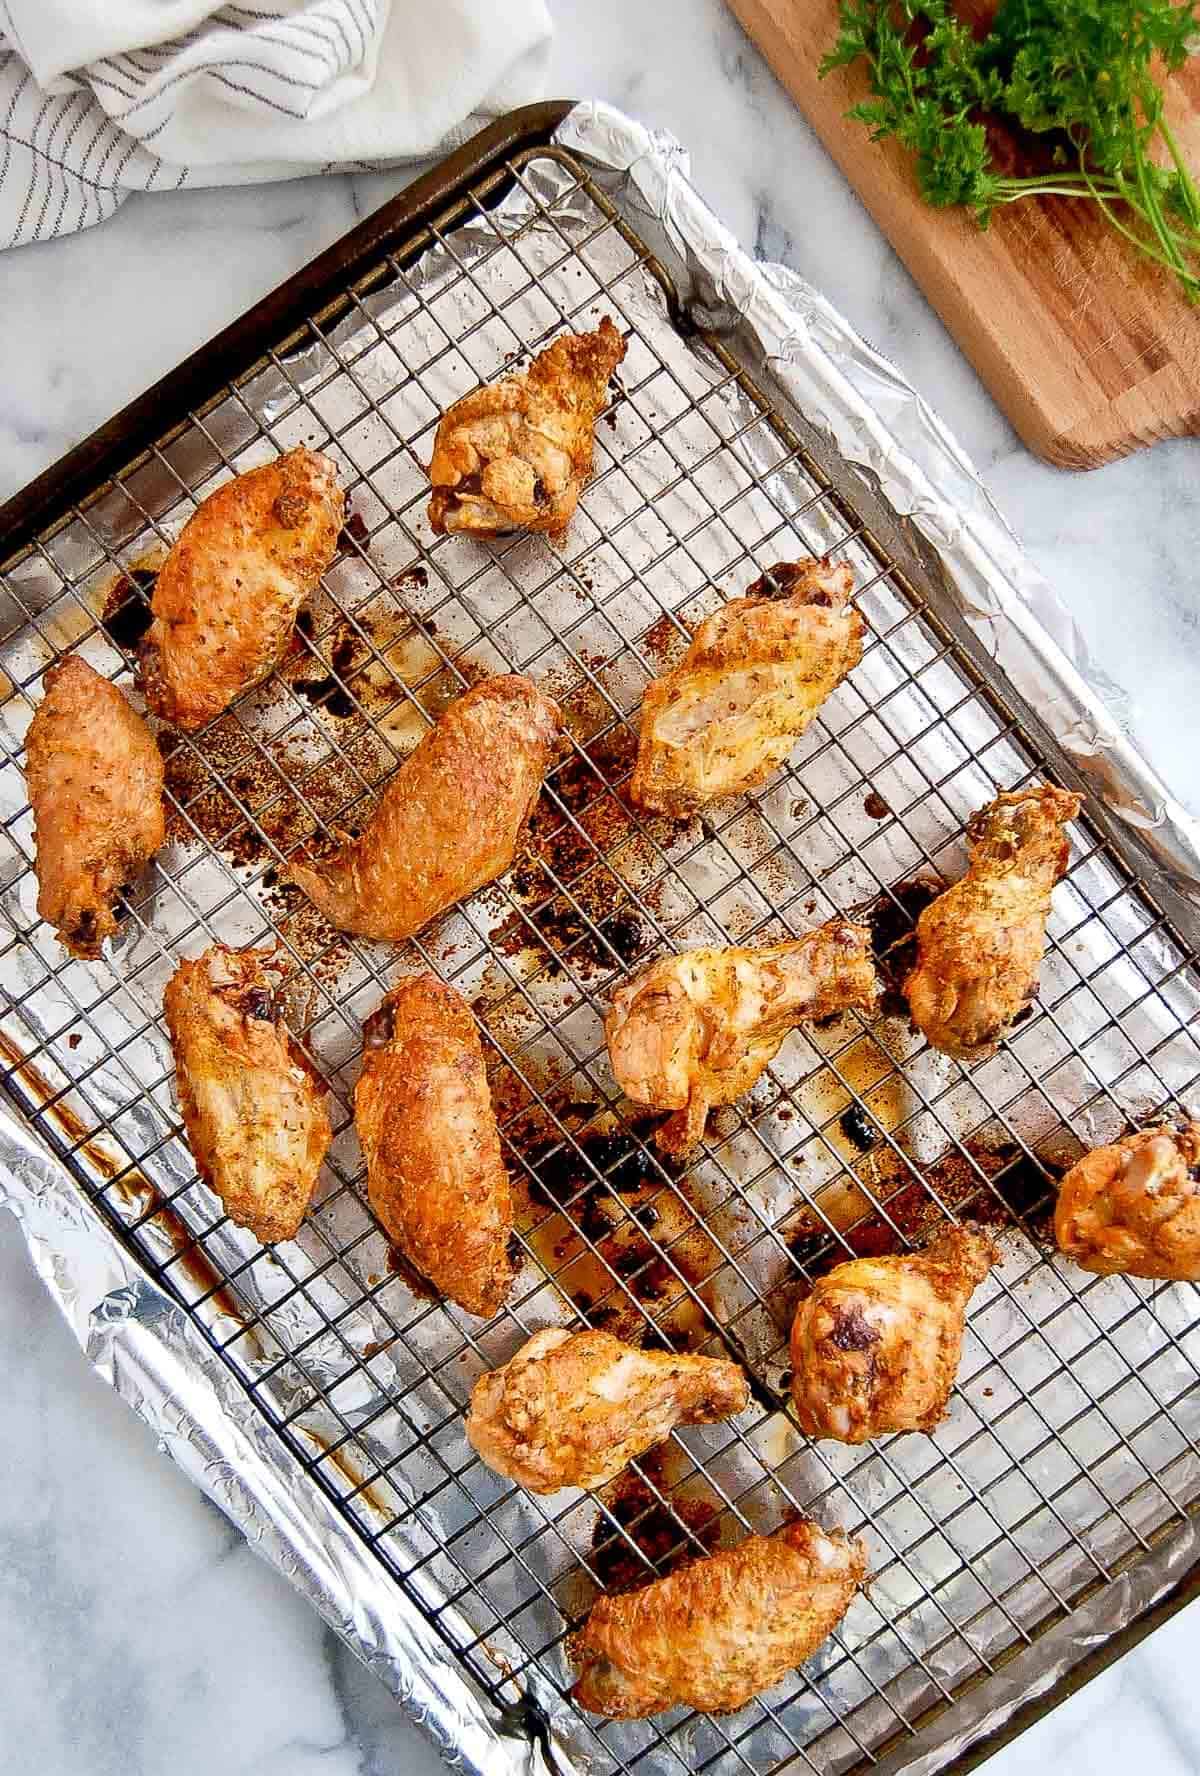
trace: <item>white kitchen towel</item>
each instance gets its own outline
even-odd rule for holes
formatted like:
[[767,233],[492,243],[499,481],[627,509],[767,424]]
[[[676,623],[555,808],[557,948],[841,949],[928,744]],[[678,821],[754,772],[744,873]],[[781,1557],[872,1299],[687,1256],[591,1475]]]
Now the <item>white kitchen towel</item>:
[[211,0],[0,0],[0,247],[43,239],[89,226],[110,216],[130,191],[258,181],[340,170],[366,170],[430,155],[463,140],[480,118],[532,100],[541,94],[551,32],[545,0],[260,0],[254,5],[213,5]]

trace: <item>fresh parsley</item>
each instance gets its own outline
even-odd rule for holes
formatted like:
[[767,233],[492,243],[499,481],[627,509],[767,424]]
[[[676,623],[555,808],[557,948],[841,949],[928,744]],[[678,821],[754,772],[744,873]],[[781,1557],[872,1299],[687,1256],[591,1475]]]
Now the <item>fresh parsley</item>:
[[[1040,194],[1077,198],[1098,204],[1107,222],[1142,253],[1172,271],[1191,300],[1200,299],[1200,192],[1165,116],[1162,82],[1200,48],[1197,0],[1003,0],[986,35],[978,36],[958,18],[951,0],[840,0],[840,33],[820,72],[866,60],[873,97],[850,110],[878,139],[892,135],[915,156],[919,189],[932,206],[968,206],[985,228],[997,206]],[[1014,172],[1001,143],[1036,142],[1035,171]]]

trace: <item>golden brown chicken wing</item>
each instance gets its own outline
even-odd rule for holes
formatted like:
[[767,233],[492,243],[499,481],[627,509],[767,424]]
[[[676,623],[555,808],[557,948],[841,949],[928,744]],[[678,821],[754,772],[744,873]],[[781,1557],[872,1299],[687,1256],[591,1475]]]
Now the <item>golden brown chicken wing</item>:
[[1188,1121],[1176,1130],[1166,1125],[1145,1130],[1085,1154],[1063,1177],[1056,1209],[1055,1234],[1059,1249],[1083,1268],[1101,1274],[1120,1273],[1152,1279],[1200,1281],[1200,1122]]
[[287,873],[339,929],[382,941],[406,939],[443,911],[501,875],[510,866],[550,761],[560,720],[559,708],[526,677],[510,675],[485,680],[455,700],[394,774],[362,836],[329,859],[310,865],[294,864]]
[[714,1422],[744,1410],[749,1401],[749,1383],[739,1366],[729,1360],[638,1349],[602,1331],[571,1332],[549,1327],[535,1334],[503,1367],[481,1376],[473,1387],[466,1429],[470,1442],[490,1467],[536,1493],[549,1493],[565,1487],[597,1487],[611,1479],[632,1460],[665,1439],[675,1425]]
[[300,446],[268,463],[230,480],[205,499],[183,529],[159,571],[152,598],[152,623],[140,650],[140,683],[152,709],[179,729],[195,730],[223,711],[234,698],[269,675],[287,648],[299,609],[334,556],[344,516],[344,496],[337,484],[335,465],[324,456]]
[[1066,871],[1070,848],[1060,828],[1079,813],[1079,797],[1052,786],[1001,794],[969,823],[970,859],[967,874],[924,910],[917,924],[917,961],[904,986],[914,1022],[933,1047],[966,1062],[990,1055],[1036,993],[1053,888]]
[[466,1311],[488,1318],[498,1312],[511,1286],[515,1270],[509,1249],[514,1217],[511,1189],[503,1163],[477,1027],[468,1005],[456,991],[429,973],[399,982],[368,1021],[364,1034],[367,1046],[355,1096],[355,1121],[367,1165],[369,1201],[386,1233],[413,1266]]
[[567,527],[592,466],[595,424],[605,404],[609,379],[626,352],[625,341],[606,315],[595,333],[562,335],[535,357],[528,370],[480,388],[456,402],[444,415],[437,430],[429,473],[433,491],[428,514],[435,533],[462,532],[477,536],[495,536],[518,530],[562,533]]
[[325,1086],[286,1027],[277,1008],[271,972],[273,951],[233,950],[216,944],[194,960],[182,960],[167,986],[163,1004],[176,1067],[177,1091],[189,1142],[200,1175],[220,1197],[231,1219],[267,1243],[295,1236],[308,1207],[331,1137]]
[[856,1444],[894,1431],[932,1430],[943,1417],[959,1366],[967,1303],[998,1256],[991,1240],[961,1227],[947,1227],[922,1253],[855,1259],[837,1266],[819,1280],[797,1311],[791,1332],[792,1396],[800,1428],[808,1435]]
[[609,1055],[617,1082],[630,1100],[653,1108],[678,1112],[656,1131],[655,1140],[664,1151],[683,1156],[700,1142],[710,1107],[732,1102],[752,1087],[793,1027],[853,1008],[872,1011],[879,992],[867,927],[834,918],[799,940],[755,948],[705,948],[664,957],[649,964],[618,989],[604,1023]]
[[74,654],[45,672],[43,700],[32,718],[26,740],[26,773],[34,826],[39,915],[54,927],[67,950],[80,958],[99,958],[104,940],[116,931],[115,905],[123,889],[134,882],[164,841],[163,761],[149,729],[117,688]]
[[682,1704],[705,1713],[735,1712],[812,1655],[842,1619],[866,1573],[865,1544],[836,1531],[827,1533],[811,1520],[798,1520],[769,1536],[751,1536],[733,1548],[718,1551],[632,1593],[599,1598],[569,1650],[580,1675],[571,1694],[585,1710],[615,1718],[643,1718]]
[[699,625],[683,659],[670,673],[648,685],[644,694],[638,756],[631,784],[631,799],[644,808],[682,819],[717,798],[761,787],[782,764],[823,703],[861,658],[863,623],[848,601],[854,580],[849,564],[808,559],[770,569],[777,591],[764,578]]

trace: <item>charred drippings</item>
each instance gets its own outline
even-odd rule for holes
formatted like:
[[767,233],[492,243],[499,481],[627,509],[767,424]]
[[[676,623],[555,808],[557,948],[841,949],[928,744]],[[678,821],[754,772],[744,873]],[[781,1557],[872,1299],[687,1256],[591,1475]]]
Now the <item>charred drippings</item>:
[[864,811],[871,819],[882,820],[890,816],[891,810],[888,804],[876,790],[872,789],[864,798],[863,807]]
[[914,879],[897,885],[883,894],[866,910],[865,917],[871,932],[871,949],[881,978],[882,990],[880,1008],[884,1016],[908,1017],[908,1007],[903,991],[904,984],[916,961],[916,926],[921,913],[938,898],[942,891],[939,884],[926,879]]
[[[609,1131],[585,1128],[574,1135],[574,1146],[556,1138],[530,1148],[524,1156],[530,1175],[530,1194],[533,1201],[556,1207],[580,1205],[587,1196],[612,1192],[619,1196],[661,1186],[658,1168],[677,1179],[684,1169],[668,1159],[651,1160],[647,1148],[657,1121],[653,1118],[641,1118],[628,1129]],[[565,1120],[594,1112],[595,1105],[566,1105],[560,1113]],[[604,1183],[598,1182],[594,1173],[599,1173]]]
[[129,653],[134,652],[150,627],[152,620],[151,600],[158,575],[156,571],[143,568],[132,568],[118,578],[109,589],[101,616],[101,627],[115,645]]
[[331,673],[308,678],[298,678],[293,681],[293,688],[316,708],[322,708],[341,720],[356,713],[356,703],[345,686],[355,665],[357,649],[355,636],[351,633],[340,635],[335,641],[330,656]]
[[844,1136],[861,1152],[867,1152],[874,1146],[878,1138],[879,1131],[863,1107],[857,1103],[851,1103],[842,1114],[839,1120],[839,1127]]
[[342,552],[352,552],[352,545],[364,546],[368,539],[368,528],[361,514],[351,509],[347,512],[345,524],[337,537],[338,547]]
[[1032,1156],[1014,1142],[970,1138],[926,1165],[889,1148],[877,1149],[870,1162],[869,1188],[880,1209],[874,1212],[867,1197],[849,1193],[842,1225],[806,1211],[785,1235],[790,1252],[812,1280],[850,1258],[884,1256],[924,1246],[944,1223],[943,1208],[957,1217],[1000,1232],[1020,1225],[1047,1251],[1053,1247],[1053,1212],[1058,1182],[1067,1164],[1054,1157]]
[[662,1450],[651,1450],[639,1460],[645,1477],[631,1470],[619,1477],[603,1495],[609,1516],[601,1515],[593,1530],[590,1564],[595,1575],[607,1592],[630,1591],[669,1573],[682,1564],[716,1548],[719,1530],[716,1506],[698,1497],[672,1494],[669,1503],[660,1502],[655,1490],[668,1496]]

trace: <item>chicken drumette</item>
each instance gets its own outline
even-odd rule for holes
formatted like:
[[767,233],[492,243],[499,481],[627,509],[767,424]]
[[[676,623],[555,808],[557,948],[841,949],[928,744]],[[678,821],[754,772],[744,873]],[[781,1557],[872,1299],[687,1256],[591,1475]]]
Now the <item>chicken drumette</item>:
[[487,679],[456,699],[395,773],[362,835],[328,860],[291,866],[288,873],[336,927],[373,939],[399,941],[409,937],[437,915],[509,869],[551,758],[561,717],[557,706],[526,677],[510,675]]
[[764,578],[699,625],[683,659],[669,674],[651,683],[644,693],[638,757],[631,785],[631,797],[640,806],[679,818],[689,816],[715,798],[744,792],[762,785],[783,762],[820,707],[861,658],[863,621],[848,601],[854,580],[849,564],[808,559],[770,569],[777,591]]
[[797,941],[756,948],[702,948],[655,960],[618,989],[604,1023],[609,1055],[617,1082],[633,1102],[676,1113],[655,1132],[662,1150],[683,1156],[700,1142],[710,1107],[730,1103],[752,1087],[793,1027],[853,1008],[869,1012],[876,1005],[878,986],[867,927],[834,918]]
[[967,873],[921,913],[917,928],[917,960],[904,985],[913,1020],[933,1047],[967,1062],[988,1057],[1036,994],[1053,888],[1066,871],[1070,849],[1061,828],[1079,812],[1079,797],[1055,787],[1044,786],[1003,794],[973,817],[968,828],[970,859]]
[[1165,1126],[1148,1129],[1087,1153],[1062,1179],[1055,1217],[1055,1235],[1060,1250],[1083,1268],[1101,1274],[1120,1273],[1152,1279],[1200,1281],[1200,1122],[1188,1121],[1177,1129]]
[[475,1020],[462,996],[429,973],[403,980],[387,996],[365,1027],[366,1052],[355,1094],[355,1121],[367,1165],[369,1201],[385,1232],[415,1269],[471,1314],[489,1317],[498,1311],[513,1281],[514,1266],[509,1247],[515,1217]]
[[991,1240],[956,1225],[945,1229],[922,1253],[850,1260],[820,1278],[797,1311],[791,1333],[792,1395],[799,1427],[809,1436],[858,1443],[895,1431],[932,1430],[943,1416],[959,1365],[967,1304],[997,1258]]
[[768,1536],[754,1536],[691,1564],[630,1594],[599,1598],[569,1651],[580,1674],[571,1694],[584,1709],[614,1718],[643,1718],[682,1704],[707,1714],[736,1711],[812,1655],[841,1620],[866,1573],[866,1551],[863,1543],[801,1519]]
[[117,688],[74,654],[45,673],[43,700],[34,715],[26,739],[26,773],[34,826],[39,915],[54,927],[67,950],[81,958],[98,958],[104,941],[116,931],[115,905],[124,888],[133,883],[164,841],[163,761],[149,729]]
[[607,398],[608,380],[625,353],[625,341],[606,315],[595,333],[562,335],[535,357],[528,369],[476,390],[456,402],[444,415],[437,430],[429,473],[433,489],[428,516],[436,533],[458,532],[487,537],[520,530],[560,533],[566,529],[592,465],[595,425]]
[[140,681],[151,708],[176,727],[193,731],[221,713],[242,692],[260,682],[275,668],[288,646],[299,609],[334,556],[344,516],[344,496],[337,484],[335,465],[321,454],[299,447],[224,484],[203,501],[183,529],[158,573],[152,599],[152,623],[140,650]]
[[269,951],[233,950],[216,944],[196,959],[181,962],[164,991],[164,1009],[176,1067],[177,1091],[190,1146],[201,1176],[220,1196],[231,1219],[266,1243],[293,1237],[304,1219],[331,1136],[325,1087],[285,1025],[276,1006]]
[[614,1477],[629,1462],[663,1440],[676,1424],[711,1423],[744,1410],[750,1397],[747,1379],[736,1363],[723,1359],[640,1350],[602,1331],[571,1332],[550,1327],[535,1334],[503,1367],[479,1377],[472,1391],[467,1428],[468,1439],[490,1467],[537,1494],[566,1487],[598,1487]]

